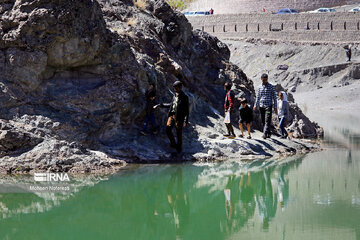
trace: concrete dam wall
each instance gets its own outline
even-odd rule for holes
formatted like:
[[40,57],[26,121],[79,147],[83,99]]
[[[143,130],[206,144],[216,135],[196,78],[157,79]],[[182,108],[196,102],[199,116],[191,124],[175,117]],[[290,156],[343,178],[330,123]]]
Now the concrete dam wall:
[[188,17],[194,28],[199,29],[221,38],[257,38],[275,40],[304,41],[315,42],[360,42],[360,13],[312,13],[292,14],[278,15],[277,14],[239,14],[217,15],[198,17]]
[[215,14],[227,14],[250,13],[256,13],[263,12],[263,8],[268,12],[276,12],[282,8],[291,8],[296,9],[299,11],[306,11],[316,9],[322,7],[331,7],[349,4],[353,4],[360,3],[360,0],[220,0],[197,0],[189,6],[188,10],[208,10],[212,7],[215,11]]

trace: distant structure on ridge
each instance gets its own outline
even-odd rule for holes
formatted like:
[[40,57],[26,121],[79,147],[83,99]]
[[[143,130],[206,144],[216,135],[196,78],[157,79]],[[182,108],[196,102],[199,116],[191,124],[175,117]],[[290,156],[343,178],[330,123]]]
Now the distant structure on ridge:
[[316,9],[322,7],[332,7],[359,3],[360,5],[360,0],[195,0],[190,5],[188,9],[190,11],[200,11],[209,10],[213,8],[215,14],[226,14],[249,13],[272,12],[276,12],[282,8],[290,8],[295,9],[299,11],[307,11]]

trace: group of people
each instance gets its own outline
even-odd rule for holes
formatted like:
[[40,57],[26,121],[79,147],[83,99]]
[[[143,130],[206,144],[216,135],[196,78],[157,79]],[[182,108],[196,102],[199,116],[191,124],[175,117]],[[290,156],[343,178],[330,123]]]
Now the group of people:
[[[263,126],[263,138],[266,139],[271,137],[271,130],[270,132],[273,111],[278,114],[280,124],[281,138],[287,138],[288,134],[285,128],[286,122],[289,116],[289,105],[286,93],[283,91],[279,92],[278,99],[274,86],[268,82],[268,74],[262,74],[261,78],[262,82],[257,91],[256,100],[253,109],[251,109],[246,98],[240,99],[240,104],[239,113],[240,119],[238,123],[241,133],[238,137],[244,137],[244,133],[243,126],[247,127],[248,135],[247,139],[251,139],[251,127],[253,120],[253,111],[259,110]],[[225,120],[224,120],[228,133],[223,136],[230,138],[235,138],[236,136],[232,125],[235,121],[236,114],[234,112],[234,103],[235,99],[233,91],[231,89],[231,83],[225,83],[224,88],[226,92],[225,102],[224,106],[225,112]]]
[[[244,137],[244,126],[247,130],[248,134],[248,139],[251,139],[251,127],[253,120],[253,111],[259,110],[263,126],[263,139],[270,138],[271,134],[270,130],[273,110],[278,114],[280,124],[281,138],[287,138],[288,134],[285,128],[286,121],[289,115],[289,105],[286,93],[282,90],[278,95],[278,100],[274,86],[268,82],[268,75],[264,73],[261,77],[262,83],[259,87],[257,93],[254,107],[251,109],[246,98],[240,99],[240,104],[239,113],[240,119],[238,122],[241,133],[238,137]],[[182,129],[188,125],[189,117],[189,99],[182,89],[182,82],[176,81],[173,85],[175,93],[171,103],[166,103],[156,104],[155,100],[156,96],[155,86],[151,84],[145,94],[146,100],[146,114],[144,126],[141,132],[143,135],[147,135],[149,122],[151,122],[152,128],[154,134],[158,133],[158,127],[155,119],[154,110],[159,107],[165,108],[169,108],[166,128],[166,132],[170,142],[170,146],[179,152],[182,152]],[[223,86],[226,92],[224,108],[225,110],[225,123],[228,133],[223,136],[231,138],[236,138],[233,126],[236,116],[234,109],[235,96],[232,90],[232,84],[228,82]],[[174,126],[176,130],[177,140],[173,134],[173,130]]]
[[[158,127],[155,120],[154,110],[159,107],[165,108],[169,108],[166,129],[166,133],[170,141],[170,146],[175,149],[180,153],[182,150],[182,135],[183,127],[186,127],[188,125],[189,115],[189,101],[188,97],[182,90],[182,82],[176,81],[173,85],[175,93],[173,98],[170,103],[166,103],[156,104],[155,99],[156,94],[155,90],[154,85],[150,85],[148,89],[145,94],[146,100],[146,114],[143,131],[142,129],[141,133],[145,136],[148,132],[148,124],[150,119],[153,129],[153,133],[156,134],[158,130]],[[177,140],[176,142],[172,131],[174,127],[176,128]]]

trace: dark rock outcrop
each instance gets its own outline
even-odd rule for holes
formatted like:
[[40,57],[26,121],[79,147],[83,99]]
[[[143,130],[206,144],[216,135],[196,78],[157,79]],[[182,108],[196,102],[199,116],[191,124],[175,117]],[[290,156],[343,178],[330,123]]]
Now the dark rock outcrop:
[[[24,158],[38,164],[28,164],[29,168],[40,167],[52,170],[64,167],[69,171],[78,164],[87,167],[93,157],[95,162],[107,165],[118,164],[113,158],[132,160],[169,158],[166,138],[160,137],[152,142],[139,136],[136,129],[142,124],[144,103],[143,94],[150,83],[154,83],[158,91],[158,101],[168,101],[172,98],[171,87],[173,82],[180,80],[185,84],[185,92],[189,95],[191,104],[191,119],[193,126],[184,139],[185,144],[193,147],[189,154],[202,150],[201,143],[195,141],[200,133],[196,129],[196,125],[211,126],[210,117],[219,118],[224,97],[223,84],[232,80],[237,97],[246,96],[253,101],[254,95],[253,84],[239,68],[229,62],[230,52],[227,46],[214,37],[200,31],[192,31],[191,25],[181,13],[175,12],[162,0],[145,1],[85,0],[72,1],[66,0],[41,0],[25,1],[5,0],[0,3],[0,100],[0,117],[4,122],[9,121],[18,122],[23,130],[15,134],[18,128],[16,124],[8,125],[8,131],[1,134],[2,152],[1,166],[8,171],[13,165],[4,163],[14,162],[22,166]],[[39,125],[30,130],[26,127],[33,122],[19,122],[25,116],[48,118],[49,126],[45,123],[43,134]],[[88,149],[98,150],[112,156],[101,155],[91,155]],[[160,120],[166,117],[165,111],[159,111]],[[82,147],[71,148],[71,143],[75,143]],[[11,156],[15,150],[19,154],[15,157]],[[88,160],[82,160],[80,156],[86,155]],[[39,154],[39,149],[44,149],[43,155]],[[45,149],[48,143],[53,147]],[[51,127],[56,121],[56,129]]]
[[12,120],[0,120],[1,127],[0,128],[0,173],[11,173],[24,172],[29,173],[35,171],[45,171],[82,173],[93,172],[102,172],[106,173],[116,171],[126,163],[124,161],[112,158],[101,152],[86,149],[80,144],[76,142],[69,142],[65,140],[59,139],[56,133],[60,126],[59,122],[54,122],[49,118],[41,116],[34,116],[24,115],[20,118],[15,118]]

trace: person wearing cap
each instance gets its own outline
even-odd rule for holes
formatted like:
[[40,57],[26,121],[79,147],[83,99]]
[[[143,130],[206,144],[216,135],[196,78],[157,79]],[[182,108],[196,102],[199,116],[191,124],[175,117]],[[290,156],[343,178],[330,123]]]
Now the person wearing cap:
[[230,114],[230,122],[225,122],[226,127],[228,132],[228,134],[224,134],[225,137],[234,138],[236,137],[232,124],[233,121],[234,123],[234,117],[235,115],[233,113],[234,107],[234,103],[235,97],[233,92],[231,89],[232,85],[230,82],[226,82],[224,86],[224,90],[226,91],[226,94],[224,106],[225,114],[225,119],[227,114]]
[[[161,107],[169,108],[167,124],[166,131],[168,137],[170,141],[170,146],[176,149],[178,153],[182,152],[182,134],[183,126],[187,126],[189,118],[189,101],[188,97],[182,90],[182,84],[180,81],[176,81],[173,85],[175,92],[175,94],[171,103],[163,103],[155,106],[154,108]],[[172,130],[175,125],[177,136],[177,140],[176,142]]]
[[268,82],[268,75],[266,74],[262,74],[261,78],[262,82],[258,89],[255,104],[253,110],[255,111],[259,108],[261,116],[262,123],[264,127],[263,130],[263,138],[265,139],[271,137],[271,132],[270,132],[272,117],[272,109],[274,109],[274,112],[277,113],[277,100],[275,88],[273,85]]

